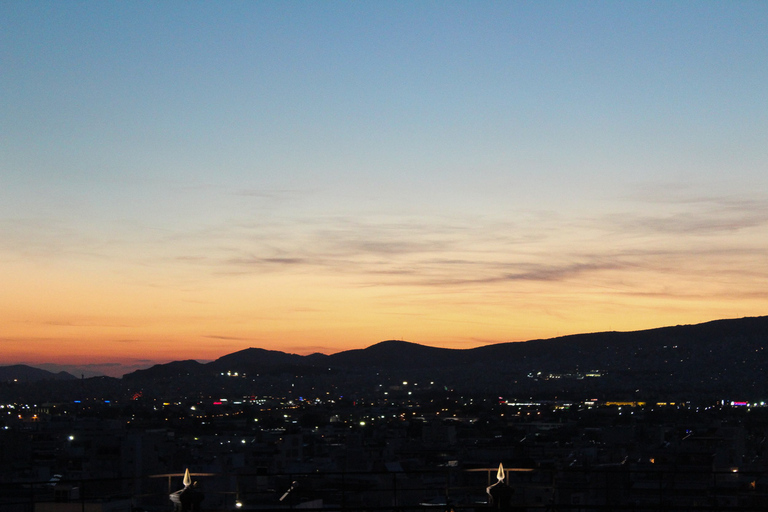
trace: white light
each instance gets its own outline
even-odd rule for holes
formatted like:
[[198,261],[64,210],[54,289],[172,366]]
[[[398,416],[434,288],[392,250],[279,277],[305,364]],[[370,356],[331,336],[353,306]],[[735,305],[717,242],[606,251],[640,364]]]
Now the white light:
[[243,505],[241,501],[236,501],[235,503],[235,507],[238,508],[242,508]]
[[75,439],[74,435],[71,435],[67,438],[71,441],[73,441]]

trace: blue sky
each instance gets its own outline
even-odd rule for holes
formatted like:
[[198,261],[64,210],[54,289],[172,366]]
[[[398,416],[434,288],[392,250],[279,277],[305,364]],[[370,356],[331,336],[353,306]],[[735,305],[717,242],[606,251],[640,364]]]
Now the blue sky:
[[595,330],[639,328],[765,313],[768,235],[768,5],[764,2],[678,2],[6,2],[0,5],[0,273],[7,285],[0,307],[9,362],[42,360],[58,341],[104,347],[103,359],[137,357],[152,340],[168,340],[157,357],[166,358],[184,342],[202,359],[249,346],[329,353],[397,336],[425,344],[462,347]]

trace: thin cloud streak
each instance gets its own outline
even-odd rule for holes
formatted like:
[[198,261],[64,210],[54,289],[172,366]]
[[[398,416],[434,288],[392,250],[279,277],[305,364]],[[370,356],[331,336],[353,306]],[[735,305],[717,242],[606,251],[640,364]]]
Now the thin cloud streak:
[[[360,217],[290,218],[279,215],[257,222],[236,222],[185,232],[171,232],[150,240],[148,254],[161,249],[166,254],[162,258],[134,257],[136,266],[161,268],[171,266],[175,281],[161,274],[155,286],[200,280],[188,271],[194,267],[215,277],[305,273],[348,276],[345,286],[407,286],[446,288],[521,282],[553,283],[622,270],[690,273],[690,261],[722,275],[766,278],[761,264],[740,267],[727,264],[735,257],[758,256],[768,248],[755,237],[733,238],[741,231],[768,228],[768,200],[674,192],[655,197],[648,193],[636,195],[637,209],[595,217],[569,217],[553,212],[519,212],[509,216],[522,220],[511,221],[489,218],[431,217]],[[37,241],[28,245],[37,253],[57,255],[73,251],[92,253],[96,257],[107,259],[106,245],[69,233],[64,240],[55,233],[68,233],[62,226],[46,227],[43,221],[6,221],[0,228],[6,235],[5,253],[17,251],[27,237]],[[80,322],[70,319],[53,324],[74,325]],[[123,243],[115,240],[109,251]],[[639,242],[643,249],[631,248]]]
[[618,227],[622,230],[667,234],[712,234],[768,226],[768,199],[764,197],[739,197],[732,195],[719,196],[710,194],[698,194],[679,184],[669,184],[663,188],[646,186],[641,192],[631,197],[636,203],[650,205],[659,213],[643,215],[631,212],[616,216],[606,216],[601,220],[609,225],[612,218],[619,223]]
[[[239,272],[251,270],[258,272],[285,267],[312,267],[332,272],[422,278],[419,283],[438,285],[519,280],[544,281],[562,280],[576,274],[631,268],[656,267],[662,255],[671,258],[687,255],[692,258],[711,257],[737,250],[743,254],[752,250],[737,241],[725,240],[706,248],[685,245],[669,250],[670,245],[681,245],[677,235],[718,234],[749,228],[760,228],[768,225],[768,204],[761,202],[710,201],[705,209],[668,216],[635,215],[613,215],[594,220],[572,220],[570,224],[577,226],[571,233],[603,231],[604,235],[591,243],[604,245],[603,253],[586,254],[553,242],[559,234],[556,227],[546,226],[554,232],[549,236],[510,236],[505,229],[501,235],[494,224],[458,227],[454,225],[409,226],[404,230],[402,225],[368,225],[359,222],[352,228],[333,230],[322,229],[308,238],[318,239],[316,244],[304,244],[291,250],[284,246],[280,251],[292,256],[267,255],[232,258],[217,263],[222,266],[235,268]],[[664,236],[648,243],[649,247],[643,251],[622,250],[621,245],[637,236],[650,233]],[[434,258],[443,254],[463,254],[465,258]],[[461,277],[429,279],[435,273]],[[477,276],[478,271],[496,274],[490,277]],[[388,284],[392,282],[385,280],[374,284]],[[551,263],[547,261],[554,259],[562,263]],[[442,234],[435,240],[435,232]],[[715,247],[724,244],[718,252]],[[723,213],[730,217],[723,220]]]
[[584,263],[559,266],[528,263],[522,266],[524,270],[511,273],[506,273],[491,277],[471,279],[447,279],[436,281],[424,281],[419,284],[429,286],[451,286],[471,284],[491,284],[515,281],[560,282],[581,274],[620,269],[625,267],[617,263]]
[[627,215],[619,221],[618,227],[621,231],[692,235],[709,235],[732,232],[747,229],[768,226],[768,203],[758,202],[753,202],[746,204],[710,204],[696,212],[671,213],[651,216]]

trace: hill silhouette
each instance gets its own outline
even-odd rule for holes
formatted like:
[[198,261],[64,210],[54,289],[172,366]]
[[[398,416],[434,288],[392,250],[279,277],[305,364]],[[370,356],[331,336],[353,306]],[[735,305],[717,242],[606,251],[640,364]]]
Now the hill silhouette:
[[[226,355],[210,363],[202,364],[191,361],[175,362],[126,375],[124,381],[146,386],[156,385],[162,381],[174,381],[177,388],[189,389],[202,386],[205,378],[237,373],[249,377],[236,383],[249,393],[293,389],[308,393],[318,389],[334,389],[346,392],[354,392],[397,383],[403,380],[438,383],[443,387],[478,392],[543,396],[576,397],[586,393],[609,394],[618,398],[658,397],[668,399],[693,396],[748,398],[766,398],[768,384],[768,317],[753,317],[627,332],[606,332],[572,335],[549,339],[502,343],[467,349],[444,349],[398,340],[384,341],[365,348],[345,351],[330,355],[316,354],[305,356],[258,348],[251,348]],[[191,382],[178,381],[185,376],[190,376]],[[237,385],[230,379],[228,386]]]
[[18,365],[0,366],[0,382],[12,381],[23,382],[34,382],[46,380],[76,380],[76,377],[66,372],[61,372],[55,373],[26,365]]
[[[178,399],[208,398],[216,396],[361,396],[400,388],[404,380],[422,389],[445,390],[498,396],[570,399],[599,398],[622,400],[768,400],[768,315],[627,332],[604,332],[572,335],[548,339],[493,344],[469,349],[445,349],[399,340],[387,340],[362,349],[349,350],[329,355],[321,354],[299,355],[261,348],[248,348],[203,364],[194,360],[176,361],[127,374],[122,379],[102,378],[78,379],[66,373],[57,374],[25,366],[0,367],[1,396],[19,399],[26,394],[38,401],[67,399],[87,394],[119,400],[138,395],[149,398]],[[58,378],[56,387],[46,382]]]

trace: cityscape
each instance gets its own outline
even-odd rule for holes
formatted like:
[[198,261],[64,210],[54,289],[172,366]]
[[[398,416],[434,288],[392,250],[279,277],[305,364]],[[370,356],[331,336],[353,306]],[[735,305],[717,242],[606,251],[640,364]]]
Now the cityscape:
[[[709,391],[682,397],[670,387],[665,401],[657,388],[630,398],[622,387],[579,388],[578,383],[606,379],[613,369],[597,368],[581,373],[528,372],[525,377],[534,385],[505,387],[503,395],[468,384],[473,380],[424,380],[424,365],[386,363],[388,359],[404,359],[396,350],[431,350],[431,374],[445,376],[434,364],[440,351],[403,342],[389,342],[336,357],[342,361],[376,355],[380,363],[358,368],[358,373],[330,368],[332,375],[277,363],[285,357],[300,363],[304,359],[273,353],[273,375],[243,373],[247,360],[240,354],[241,368],[208,375],[198,363],[171,363],[115,379],[55,375],[25,383],[16,378],[2,383],[0,413],[0,509],[11,512],[65,511],[156,512],[172,510],[181,491],[195,489],[198,510],[486,510],[764,510],[768,503],[768,387],[762,387],[764,399],[712,395]],[[708,331],[748,338],[753,349],[768,343],[768,316],[662,329],[684,346],[687,333],[697,333],[702,344]],[[648,350],[659,330],[614,334],[631,336]],[[547,387],[550,382],[570,383],[574,397],[558,398],[563,389]],[[39,398],[43,388],[60,401],[22,402],[23,396]],[[386,369],[411,367],[408,381]],[[230,364],[234,359],[226,355],[219,360]],[[767,362],[761,351],[758,364]],[[469,363],[470,354],[458,354]]]

